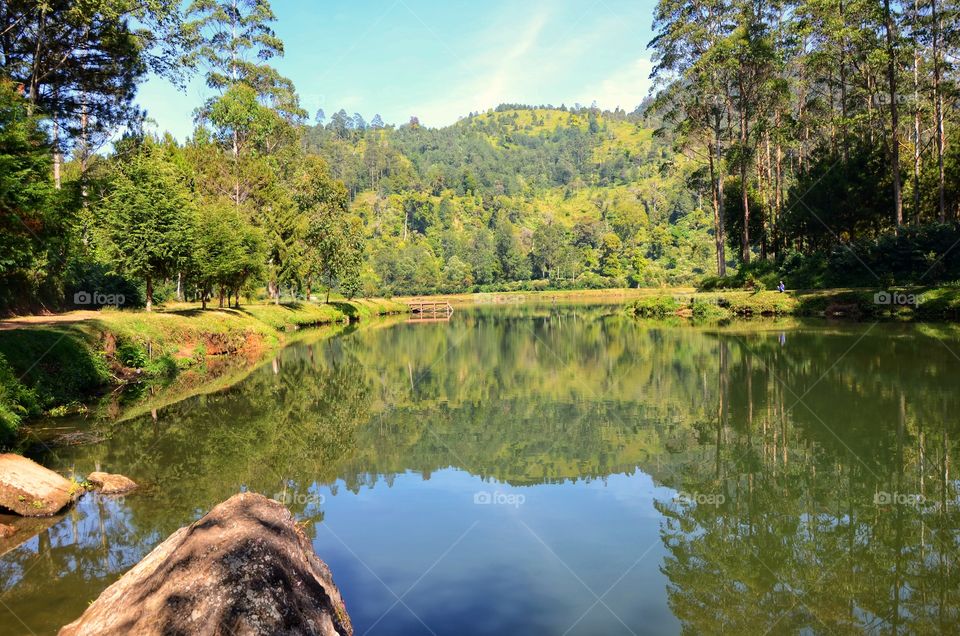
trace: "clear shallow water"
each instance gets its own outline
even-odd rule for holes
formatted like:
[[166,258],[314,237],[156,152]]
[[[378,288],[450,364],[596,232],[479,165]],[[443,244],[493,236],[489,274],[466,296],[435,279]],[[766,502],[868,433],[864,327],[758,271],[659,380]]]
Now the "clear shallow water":
[[84,474],[97,468],[124,473],[147,486],[122,500],[87,496],[63,518],[23,546],[0,557],[0,634],[46,633],[77,617],[94,597],[164,538],[233,493],[246,489],[285,499],[306,525],[317,553],[330,564],[358,634],[579,634],[951,632],[960,631],[956,458],[960,401],[956,388],[960,346],[951,327],[749,323],[725,330],[637,322],[600,307],[509,307],[460,310],[449,323],[377,325],[292,345],[232,387],[104,427],[110,438],[100,444],[49,451],[38,457],[52,467]]

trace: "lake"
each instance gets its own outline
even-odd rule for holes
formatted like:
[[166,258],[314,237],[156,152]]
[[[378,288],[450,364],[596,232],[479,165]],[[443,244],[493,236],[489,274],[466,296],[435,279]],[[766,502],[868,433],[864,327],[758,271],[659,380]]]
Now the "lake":
[[240,490],[256,491],[284,501],[303,522],[317,554],[330,565],[358,634],[577,634],[960,633],[960,503],[956,467],[960,422],[960,330],[940,325],[755,321],[719,327],[637,321],[615,307],[543,304],[460,308],[449,322],[391,320],[303,336],[232,385],[120,421],[98,424],[107,437],[100,443],[47,450],[34,456],[54,469],[83,475],[97,468],[126,475],[145,485],[142,491],[117,499],[90,494],[51,527],[0,559],[0,634],[49,634],[80,615],[92,599],[168,535]]

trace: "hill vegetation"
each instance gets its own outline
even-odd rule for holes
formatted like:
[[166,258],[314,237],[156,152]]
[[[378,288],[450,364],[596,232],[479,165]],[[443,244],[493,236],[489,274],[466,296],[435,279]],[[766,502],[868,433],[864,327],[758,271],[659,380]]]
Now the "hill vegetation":
[[535,107],[502,105],[485,113],[472,115],[449,127],[429,129],[414,120],[398,127],[367,124],[360,115],[349,117],[344,110],[304,132],[306,149],[327,159],[334,177],[342,180],[353,198],[352,208],[364,221],[369,255],[363,277],[366,293],[419,293],[577,287],[651,286],[688,283],[711,270],[709,215],[686,183],[688,161],[672,152],[667,140],[653,135],[657,122],[642,114],[580,107]]
[[[242,297],[294,298],[503,290],[682,285],[716,274],[704,286],[722,288],[783,279],[792,287],[930,285],[960,279],[958,165],[956,98],[957,19],[951,4],[830,7],[802,1],[779,7],[726,0],[713,6],[693,0],[660,0],[653,15],[656,86],[653,96],[633,111],[504,104],[437,130],[413,118],[398,127],[341,110],[309,121],[292,82],[272,65],[284,53],[267,0],[192,3],[58,0],[53,5],[17,0],[0,9],[0,255],[0,313],[114,304],[137,307],[172,298],[237,305]],[[146,117],[135,103],[136,89],[151,72],[180,85],[201,71],[213,95],[195,111],[195,133],[183,142],[144,131]]]

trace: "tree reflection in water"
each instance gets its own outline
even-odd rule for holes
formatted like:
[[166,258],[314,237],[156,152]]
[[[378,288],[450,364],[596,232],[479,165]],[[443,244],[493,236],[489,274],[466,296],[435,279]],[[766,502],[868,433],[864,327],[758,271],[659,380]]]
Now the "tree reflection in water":
[[233,387],[185,400],[129,421],[102,424],[110,438],[98,445],[60,450],[42,460],[83,474],[99,464],[143,482],[146,490],[123,501],[89,497],[48,530],[0,559],[0,591],[36,629],[51,630],[80,613],[85,603],[167,535],[240,489],[285,495],[298,516],[323,519],[322,493],[345,494],[390,486],[396,476],[413,470],[425,478],[448,467],[513,485],[575,485],[640,469],[681,496],[657,501],[669,606],[687,633],[852,632],[867,630],[913,633],[960,632],[957,482],[950,469],[957,454],[957,360],[943,344],[960,351],[953,329],[918,326],[747,323],[721,328],[638,322],[601,307],[514,307],[459,311],[449,323],[362,329],[289,347]]

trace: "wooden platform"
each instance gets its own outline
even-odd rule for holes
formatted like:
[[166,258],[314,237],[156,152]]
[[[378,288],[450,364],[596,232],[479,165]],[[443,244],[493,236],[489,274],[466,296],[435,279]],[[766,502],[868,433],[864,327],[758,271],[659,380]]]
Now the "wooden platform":
[[413,300],[406,302],[411,309],[411,313],[418,314],[443,315],[450,316],[453,312],[453,307],[448,301],[442,301]]

